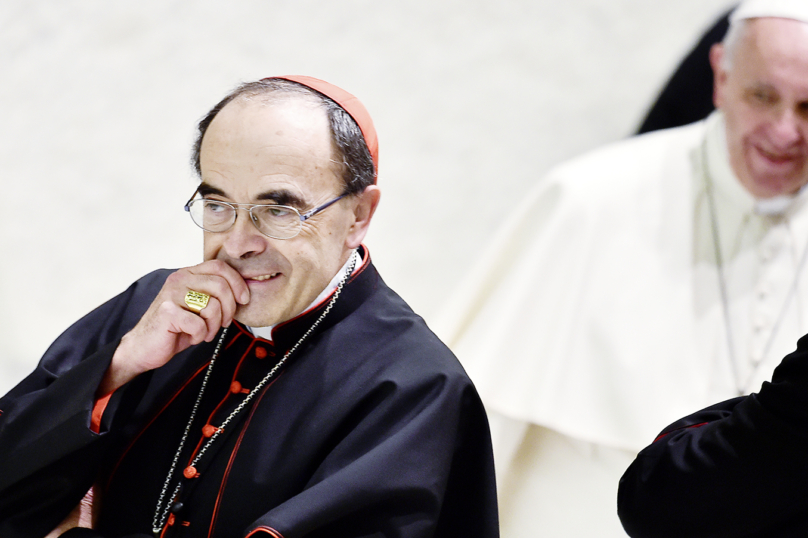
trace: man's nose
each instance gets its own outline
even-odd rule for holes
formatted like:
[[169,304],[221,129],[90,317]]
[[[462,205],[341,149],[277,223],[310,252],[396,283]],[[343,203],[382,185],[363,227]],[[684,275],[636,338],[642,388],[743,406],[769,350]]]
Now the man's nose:
[[259,254],[265,250],[268,238],[259,231],[256,225],[252,221],[250,212],[244,208],[238,208],[235,221],[230,229],[225,232],[226,236],[223,246],[229,257],[236,259],[243,258],[248,258],[254,255]]
[[805,120],[789,108],[783,108],[778,114],[772,124],[771,132],[772,140],[779,148],[783,149],[799,141],[803,136],[803,131],[806,127]]

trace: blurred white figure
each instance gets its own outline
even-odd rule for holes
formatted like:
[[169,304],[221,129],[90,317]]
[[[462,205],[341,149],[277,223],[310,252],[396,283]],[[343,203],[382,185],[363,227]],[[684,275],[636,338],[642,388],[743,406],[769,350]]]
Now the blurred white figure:
[[635,456],[668,422],[717,401],[755,391],[808,328],[808,282],[802,280],[808,251],[808,119],[808,3],[803,0],[749,0],[734,12],[728,37],[711,51],[717,111],[704,122],[636,137],[606,147],[559,166],[541,181],[513,214],[438,322],[438,332],[459,356],[480,391],[491,417],[498,469],[503,537],[624,535],[615,511],[618,478]]

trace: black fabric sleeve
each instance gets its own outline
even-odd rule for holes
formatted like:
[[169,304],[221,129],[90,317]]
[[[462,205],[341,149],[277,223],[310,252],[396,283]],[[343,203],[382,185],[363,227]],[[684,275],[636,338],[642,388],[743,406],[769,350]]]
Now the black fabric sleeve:
[[285,536],[335,537],[376,536],[422,537],[429,536],[471,536],[494,538],[498,537],[498,521],[493,461],[487,420],[479,397],[471,385],[461,386],[447,379],[435,380],[434,384],[417,387],[414,391],[404,387],[385,386],[375,393],[378,398],[359,423],[336,445],[320,465],[303,491],[273,509],[251,525],[252,532],[273,528]]
[[96,388],[114,349],[106,348],[55,380],[45,392],[29,398],[23,398],[4,413],[0,438],[0,536],[16,536],[25,528],[34,535],[47,533],[67,515],[92,485],[103,445],[102,437],[90,431],[90,417]]
[[797,351],[786,357],[774,372],[771,383],[765,383],[759,393],[728,401],[698,412],[666,428],[656,441],[640,453],[621,479],[618,494],[618,512],[624,527],[631,537],[701,537],[808,536],[808,466],[804,463],[808,450],[808,336],[799,341]]
[[[95,480],[106,444],[104,428],[111,424],[106,412],[100,435],[90,430],[90,422],[97,389],[121,337],[136,324],[170,271],[160,271],[151,274],[132,285],[127,291],[98,308],[77,322],[55,341],[42,358],[35,371],[0,400],[0,535],[4,538],[22,538],[42,536],[57,526],[78,503]],[[107,408],[110,416],[114,414],[127,387],[113,395]]]

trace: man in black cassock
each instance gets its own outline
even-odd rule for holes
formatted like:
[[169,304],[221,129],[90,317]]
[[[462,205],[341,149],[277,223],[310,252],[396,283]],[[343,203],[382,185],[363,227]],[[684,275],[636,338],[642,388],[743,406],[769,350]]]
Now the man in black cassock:
[[362,242],[379,200],[376,135],[366,109],[349,93],[317,79],[295,76],[266,79],[238,87],[201,120],[193,160],[202,182],[185,208],[204,233],[204,262],[193,267],[152,272],[69,328],[49,349],[34,372],[0,400],[0,538],[44,537],[241,537],[498,536],[493,467],[487,421],[476,391],[452,354],[378,275]]

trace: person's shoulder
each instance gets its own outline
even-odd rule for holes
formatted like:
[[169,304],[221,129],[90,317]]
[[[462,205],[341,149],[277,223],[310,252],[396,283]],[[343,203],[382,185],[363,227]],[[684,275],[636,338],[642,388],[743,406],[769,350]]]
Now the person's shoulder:
[[376,292],[357,312],[358,317],[356,321],[351,323],[354,329],[366,333],[367,353],[389,357],[388,366],[395,368],[400,365],[406,370],[417,371],[422,375],[446,374],[463,378],[467,378],[466,374],[453,352],[445,344],[428,326],[424,319],[412,310],[406,301],[380,279]]
[[502,228],[496,240],[509,242],[515,237],[524,237],[528,230],[535,234],[544,229],[553,230],[564,229],[567,234],[574,231],[590,233],[603,225],[613,226],[614,219],[634,207],[659,208],[669,204],[670,200],[685,201],[691,191],[695,162],[693,158],[705,137],[705,121],[693,124],[634,136],[599,147],[553,167],[527,192],[510,222]]
[[177,269],[161,268],[162,269],[157,269],[150,272],[141,277],[138,281],[153,281],[151,280],[163,281],[172,273],[177,271]]
[[131,326],[142,316],[154,298],[159,292],[168,276],[176,270],[172,269],[157,269],[139,278],[126,289],[86,315],[76,323],[80,325],[85,322],[89,322],[93,324],[107,323],[112,319],[124,319],[124,325]]
[[164,281],[174,270],[160,269],[147,274],[131,284],[128,288],[89,312],[76,321],[61,334],[50,346],[41,360],[41,364],[46,365],[47,370],[53,372],[64,372],[105,346],[119,339],[137,323],[161,288]]
[[655,131],[630,137],[603,145],[557,165],[547,175],[547,180],[559,182],[587,182],[603,184],[604,180],[614,180],[622,183],[647,180],[648,176],[654,173],[663,173],[670,159],[684,159],[703,139],[705,130],[704,121],[699,121],[685,126]]
[[162,269],[157,269],[150,272],[141,277],[132,284],[132,286],[139,286],[149,288],[156,286],[161,287],[170,274],[176,271],[176,269],[172,269],[160,268]]

